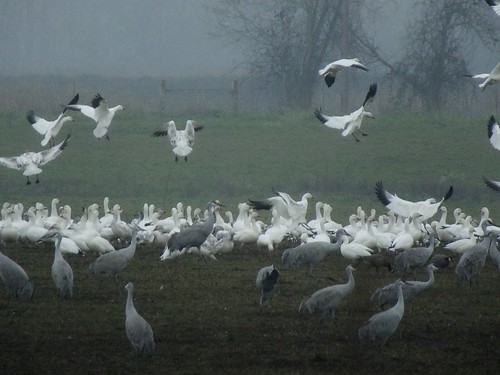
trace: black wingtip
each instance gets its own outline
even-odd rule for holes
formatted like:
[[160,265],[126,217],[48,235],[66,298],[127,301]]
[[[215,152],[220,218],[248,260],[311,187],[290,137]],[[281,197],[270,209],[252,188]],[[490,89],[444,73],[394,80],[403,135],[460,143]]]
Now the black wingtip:
[[79,100],[79,93],[77,93],[66,105],[62,105],[63,109],[62,113],[65,113],[68,109],[67,105],[68,106],[77,104]]
[[97,108],[104,99],[98,92],[94,97],[91,102],[91,104],[93,108]]
[[445,196],[444,197],[443,201],[445,201],[450,198],[453,194],[454,190],[453,191],[453,187],[451,184]]
[[29,123],[32,125],[36,123],[35,114],[33,110],[31,110],[27,112],[26,117]]
[[331,87],[334,83],[335,81],[335,77],[336,76],[327,74],[328,75],[325,75],[324,79],[327,86],[327,87]]
[[317,119],[322,123],[324,124],[326,121],[323,115],[321,107],[316,107],[314,110],[314,114]]
[[374,98],[377,92],[377,83],[372,83],[374,84],[371,84],[368,91],[364,101],[363,104],[363,106],[365,106],[367,102]]
[[492,138],[491,137],[493,134],[493,127],[495,126],[496,122],[496,120],[492,114],[489,119],[487,127],[488,129],[488,138]]
[[385,206],[389,205],[390,203],[389,199],[387,198],[383,184],[381,180],[378,180],[375,187],[375,193],[380,202]]
[[248,199],[250,208],[251,208],[255,210],[271,210],[273,205],[262,201],[259,201]]
[[487,186],[493,190],[497,192],[500,192],[500,185],[491,180],[488,179],[483,177],[483,180],[486,185]]
[[486,3],[490,6],[496,6],[497,4],[495,0],[486,0]]

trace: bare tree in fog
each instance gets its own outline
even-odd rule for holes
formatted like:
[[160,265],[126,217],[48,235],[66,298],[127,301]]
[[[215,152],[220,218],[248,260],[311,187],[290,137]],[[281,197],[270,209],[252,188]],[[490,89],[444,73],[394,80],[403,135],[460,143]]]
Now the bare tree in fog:
[[413,6],[415,16],[409,24],[403,37],[405,50],[403,58],[399,61],[392,63],[379,56],[379,60],[390,69],[393,78],[397,80],[392,82],[400,89],[396,91],[398,98],[410,98],[409,100],[419,100],[426,109],[432,111],[439,111],[453,92],[457,92],[463,85],[462,77],[467,71],[469,56],[474,47],[474,43],[480,42],[489,48],[493,48],[498,39],[499,23],[497,18],[486,4],[468,0],[441,1],[427,0],[417,0]]
[[318,68],[331,60],[334,54],[340,57],[353,57],[368,49],[357,40],[348,36],[356,30],[357,38],[366,39],[361,23],[361,8],[364,2],[360,0],[257,0],[249,1],[215,0],[210,10],[216,17],[220,30],[234,42],[242,45],[246,59],[246,63],[253,75],[259,77],[264,84],[282,90],[286,105],[293,107],[306,108],[310,106],[315,85],[322,81],[318,77]]

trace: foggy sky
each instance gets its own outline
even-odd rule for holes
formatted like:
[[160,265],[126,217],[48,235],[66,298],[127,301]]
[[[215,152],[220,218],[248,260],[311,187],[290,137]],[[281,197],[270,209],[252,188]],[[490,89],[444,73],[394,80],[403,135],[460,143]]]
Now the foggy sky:
[[234,48],[227,48],[227,42],[210,36],[213,31],[213,21],[204,6],[209,0],[54,0],[15,0],[0,3],[0,43],[2,54],[0,74],[7,75],[34,74],[102,74],[114,76],[194,76],[208,74],[229,74],[236,63]]
[[[205,8],[206,4],[217,0],[13,0],[0,2],[0,48],[1,53],[0,74],[6,76],[16,75],[57,74],[67,75],[88,74],[137,77],[147,76],[157,77],[219,75],[232,75],[235,67],[243,60],[240,48],[233,44],[229,45],[227,40],[212,37],[215,27],[213,16]],[[385,56],[391,60],[399,58],[405,42],[401,38],[413,12],[412,2],[381,1],[382,6],[374,6],[376,10],[368,15],[366,26]],[[487,71],[497,63],[498,55],[479,47],[468,55],[469,63],[481,71]],[[491,17],[498,17],[491,11]],[[332,60],[340,57],[332,55]]]

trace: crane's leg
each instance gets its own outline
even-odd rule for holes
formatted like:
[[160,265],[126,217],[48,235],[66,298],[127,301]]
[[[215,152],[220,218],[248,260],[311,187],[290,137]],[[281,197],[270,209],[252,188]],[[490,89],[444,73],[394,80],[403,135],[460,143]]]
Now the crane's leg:
[[31,183],[31,182],[29,178],[29,176],[27,176],[27,183],[25,184],[30,185]]
[[40,181],[39,180],[38,175],[36,175],[36,179],[35,183],[38,184],[39,184]]

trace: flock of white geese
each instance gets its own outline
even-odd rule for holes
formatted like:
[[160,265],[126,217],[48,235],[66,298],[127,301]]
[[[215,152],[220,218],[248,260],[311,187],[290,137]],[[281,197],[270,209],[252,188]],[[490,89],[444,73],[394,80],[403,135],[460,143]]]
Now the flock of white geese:
[[[205,220],[208,212],[179,202],[167,212],[145,202],[142,212],[130,221],[124,221],[122,217],[123,209],[119,204],[110,205],[108,197],[104,198],[102,205],[94,203],[86,208],[77,216],[69,205],[61,203],[58,198],[53,198],[49,206],[39,203],[26,209],[22,203],[2,203],[0,229],[4,243],[36,244],[51,231],[59,231],[63,236],[60,246],[61,252],[67,254],[93,253],[101,255],[129,245],[132,238],[132,227],[137,226],[139,244],[149,244],[162,251],[161,260],[172,259],[181,255],[196,252],[204,258],[216,260],[218,255],[246,245],[254,246],[271,251],[276,250],[285,239],[294,240],[298,243],[313,242],[332,242],[337,231],[342,228],[344,234],[340,240],[341,254],[350,261],[379,252],[401,252],[421,242],[432,232],[450,254],[462,254],[476,244],[478,238],[483,235],[482,226],[489,218],[489,210],[486,206],[480,209],[479,215],[470,215],[457,208],[453,209],[453,219],[444,204],[436,207],[437,217],[424,220],[422,215],[413,212],[410,217],[395,214],[391,209],[377,215],[374,207],[368,213],[360,207],[345,220],[332,220],[332,206],[324,202],[316,202],[314,215],[307,217],[308,205],[312,195],[306,192],[299,201],[294,201],[286,192],[263,201],[253,201],[238,203],[236,215],[221,205],[214,211],[215,219],[214,230],[199,250],[194,248],[170,253],[167,243],[170,237],[184,228]],[[267,202],[272,213],[268,222],[263,221],[259,212]],[[491,224],[489,230],[497,230]]]

